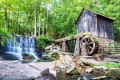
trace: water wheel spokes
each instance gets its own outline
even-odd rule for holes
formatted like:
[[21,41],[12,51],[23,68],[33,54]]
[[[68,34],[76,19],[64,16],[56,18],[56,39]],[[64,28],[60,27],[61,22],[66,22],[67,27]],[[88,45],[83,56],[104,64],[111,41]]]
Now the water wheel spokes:
[[86,44],[86,48],[88,53],[88,55],[94,54],[93,53],[95,49],[95,42],[93,38],[94,37],[89,36],[85,36],[81,39],[80,44],[80,46],[83,46],[81,45],[85,43]]

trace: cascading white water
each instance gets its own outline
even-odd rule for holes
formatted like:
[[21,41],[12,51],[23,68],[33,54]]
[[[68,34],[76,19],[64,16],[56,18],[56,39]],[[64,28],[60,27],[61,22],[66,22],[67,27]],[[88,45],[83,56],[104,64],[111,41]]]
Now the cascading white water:
[[9,54],[11,54],[15,56],[21,60],[23,58],[22,54],[25,53],[31,55],[35,58],[37,58],[35,50],[35,39],[31,37],[26,36],[14,35],[13,38],[14,36],[13,40],[7,40],[7,49],[6,53]]

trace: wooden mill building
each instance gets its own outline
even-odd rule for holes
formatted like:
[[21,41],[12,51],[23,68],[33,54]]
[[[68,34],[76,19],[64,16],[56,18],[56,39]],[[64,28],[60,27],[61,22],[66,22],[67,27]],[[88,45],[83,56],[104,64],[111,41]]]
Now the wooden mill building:
[[[81,55],[83,56],[90,55],[94,55],[92,54],[97,53],[102,50],[106,51],[104,50],[103,49],[107,46],[103,44],[108,44],[114,41],[114,36],[113,25],[113,21],[115,21],[111,19],[102,15],[91,11],[87,9],[83,9],[78,18],[76,22],[76,25],[78,34],[74,35],[74,37],[72,38],[67,37],[65,38],[59,39],[55,41],[56,43],[57,44],[61,46],[62,50],[63,51],[68,52],[73,48],[70,48],[70,43],[74,42],[76,43],[74,49],[74,55],[77,56]],[[86,34],[87,33],[89,33],[89,35],[88,37]],[[95,42],[96,39],[98,43]],[[89,36],[91,35],[92,33],[92,36]],[[81,34],[82,33],[84,34]]]
[[113,25],[113,20],[100,14],[96,13],[86,9],[83,9],[78,18],[76,22],[77,30],[78,33],[82,33],[89,32],[93,35],[98,37],[103,38],[114,40],[114,36]]

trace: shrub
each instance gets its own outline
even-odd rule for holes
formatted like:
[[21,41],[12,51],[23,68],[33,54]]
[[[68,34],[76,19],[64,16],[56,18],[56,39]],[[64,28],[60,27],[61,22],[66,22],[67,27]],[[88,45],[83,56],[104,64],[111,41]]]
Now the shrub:
[[6,32],[8,31],[3,28],[0,28],[0,36],[1,44],[4,45],[6,44],[6,40],[13,37],[12,36],[9,32]]
[[50,37],[51,36],[45,35],[40,35],[40,36],[36,38],[36,44],[37,48],[42,49],[43,50],[46,46],[51,44],[51,43],[55,40]]

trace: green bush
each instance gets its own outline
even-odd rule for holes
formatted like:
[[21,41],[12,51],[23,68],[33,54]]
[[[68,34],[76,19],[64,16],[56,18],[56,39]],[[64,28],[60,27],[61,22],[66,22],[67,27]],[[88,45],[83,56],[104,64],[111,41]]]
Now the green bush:
[[42,35],[36,38],[36,44],[37,48],[42,49],[43,50],[46,46],[51,44],[54,40],[49,36],[47,35]]
[[6,32],[8,31],[3,28],[0,28],[0,40],[2,45],[4,45],[5,44],[7,39],[12,38],[12,35],[8,32]]

